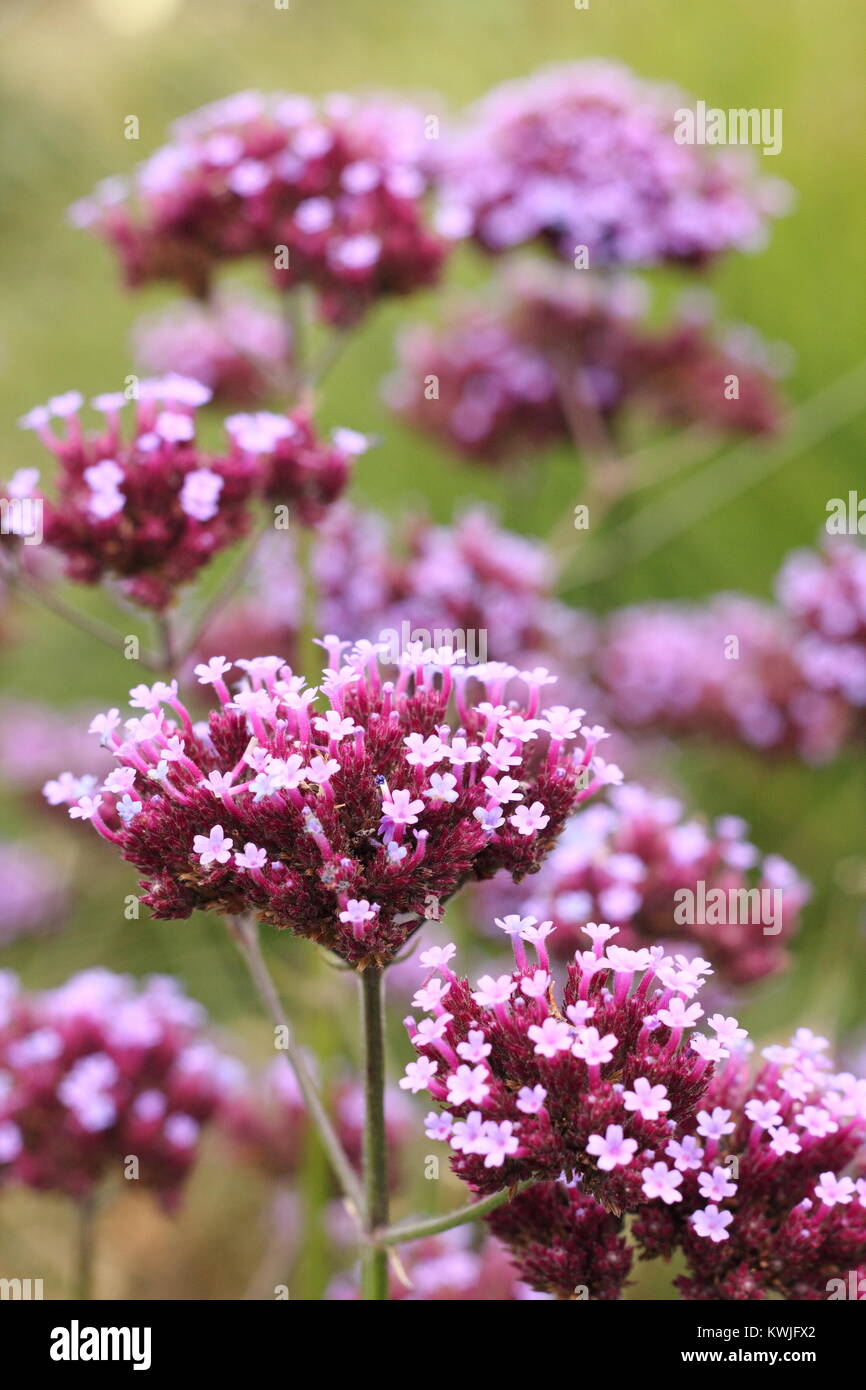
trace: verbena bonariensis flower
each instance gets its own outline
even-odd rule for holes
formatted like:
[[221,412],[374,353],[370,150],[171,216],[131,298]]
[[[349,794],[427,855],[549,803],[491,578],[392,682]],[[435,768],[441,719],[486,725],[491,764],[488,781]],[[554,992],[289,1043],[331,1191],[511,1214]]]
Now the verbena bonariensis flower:
[[204,297],[221,262],[254,256],[266,262],[274,282],[285,290],[308,284],[315,290],[321,318],[343,327],[352,324],[381,296],[406,294],[436,281],[447,245],[424,226],[423,202],[428,183],[429,148],[421,112],[387,100],[329,96],[318,107],[304,97],[243,92],[193,112],[174,124],[171,141],[142,164],[131,182],[110,178],[69,211],[73,223],[93,229],[114,247],[130,287],[156,279],[176,279],[196,296]]
[[793,1300],[827,1299],[834,1279],[848,1280],[851,1271],[866,1274],[866,1178],[856,1175],[863,1172],[863,1145],[866,1138],[866,1082],[849,1073],[835,1074],[826,1055],[827,1041],[801,1027],[788,1045],[765,1048],[761,1067],[752,1078],[744,1049],[734,1047],[712,1078],[701,1109],[675,1147],[679,1200],[668,1207],[645,1207],[632,1229],[646,1256],[667,1255],[679,1248],[690,1271],[675,1281],[684,1298],[707,1300],[758,1300],[774,1294]]
[[[346,485],[355,460],[368,447],[368,441],[354,430],[336,429],[327,443],[317,435],[306,408],[285,415],[264,411],[229,416],[224,423],[227,436],[218,455],[203,452],[196,439],[196,410],[211,398],[210,388],[192,379],[173,375],[139,382],[130,438],[123,439],[120,414],[129,401],[121,392],[99,396],[91,403],[106,419],[102,429],[85,432],[79,419],[82,396],[72,391],[30,411],[19,423],[34,430],[59,461],[56,503],[45,503],[45,541],[63,553],[70,578],[93,584],[108,575],[118,580],[124,595],[143,605],[162,611],[174,598],[178,586],[190,581],[213,556],[245,534],[250,525],[250,504],[256,497],[287,506],[292,517],[309,526],[318,522]],[[62,438],[51,427],[56,418],[66,421]],[[35,469],[20,471],[29,475],[32,493],[39,478]]]
[[789,751],[815,763],[834,756],[853,732],[857,713],[836,690],[816,685],[798,655],[798,630],[786,614],[770,605],[734,594],[717,596],[705,604],[659,603],[637,605],[617,611],[599,626],[592,673],[601,688],[610,722],[624,729],[703,734],[740,741],[763,751]]
[[[196,440],[196,410],[210,399],[210,389],[194,380],[174,376],[140,382],[129,439],[122,437],[121,415],[128,402],[122,392],[97,396],[92,404],[105,417],[102,427],[86,432],[79,418],[82,396],[72,391],[28,412],[20,424],[34,430],[59,463],[56,502],[45,502],[45,541],[63,553],[70,578],[92,584],[107,576],[117,579],[126,598],[160,611],[170,603],[179,585],[190,581],[211,558],[246,532],[249,522],[249,503],[259,476],[253,458],[239,453],[216,457],[202,450]],[[55,432],[53,421],[64,421],[63,434]]]
[[214,400],[238,406],[256,405],[276,393],[284,394],[288,389],[292,346],[290,332],[278,313],[249,296],[236,291],[216,295],[206,303],[187,301],[141,317],[133,328],[134,357],[149,374],[175,373],[201,381],[211,389]]
[[[376,645],[362,642],[341,666],[347,643],[324,638],[330,664],[313,690],[276,656],[238,662],[244,676],[233,696],[224,681],[231,664],[218,657],[196,668],[201,685],[213,687],[218,703],[206,723],[194,724],[173,683],[136,687],[130,694],[134,716],[123,724],[117,709],[95,718],[91,727],[110,746],[119,765],[97,793],[80,796],[70,787],[70,816],[90,821],[141,872],[144,902],[158,918],[185,918],[198,908],[234,914],[250,911],[262,920],[322,943],[355,967],[389,960],[426,917],[439,917],[443,902],[468,880],[506,869],[518,878],[537,869],[574,806],[622,774],[594,752],[604,730],[581,727],[582,712],[543,703],[542,691],[552,680],[543,669],[523,673],[504,665],[465,667],[452,649],[406,651],[396,683],[381,680]],[[446,722],[453,694],[456,728]],[[320,692],[328,702],[324,713],[315,709]]]
[[383,395],[390,408],[412,425],[439,440],[451,451],[474,462],[496,464],[550,447],[567,438],[568,424],[553,368],[532,344],[520,341],[506,313],[477,303],[464,305],[446,322],[437,328],[425,325],[412,328],[398,336],[399,369],[384,382]]
[[327,443],[316,434],[308,408],[301,407],[287,415],[264,411],[232,415],[224,422],[231,441],[230,457],[241,467],[245,460],[256,459],[261,470],[263,495],[267,501],[290,506],[293,515],[305,525],[316,525],[323,519],[328,508],[344,492],[356,458],[369,448],[370,440],[356,431],[343,428],[335,429]]
[[[464,1226],[399,1247],[399,1258],[404,1278],[391,1275],[389,1298],[396,1301],[518,1301],[543,1299],[544,1295],[538,1294],[516,1277],[514,1267],[504,1247],[496,1239],[487,1236],[475,1248],[472,1232]],[[352,1301],[360,1298],[359,1282],[347,1276],[339,1276],[329,1287],[325,1298],[335,1301]]]
[[631,280],[610,285],[556,267],[533,264],[517,266],[496,279],[484,301],[464,303],[436,329],[424,325],[402,335],[398,370],[385,382],[385,400],[409,423],[443,441],[450,450],[473,461],[495,464],[572,439],[590,449],[597,440],[599,420],[614,431],[627,410],[640,411],[667,422],[699,424],[718,432],[761,434],[776,430],[780,412],[772,357],[745,328],[725,335],[714,329],[705,306],[692,298],[681,302],[667,326],[650,326],[644,321],[645,295]]
[[56,859],[23,842],[0,843],[0,946],[5,946],[20,936],[50,933],[64,926],[70,905],[70,885],[68,875]]
[[[223,1130],[242,1161],[277,1179],[295,1178],[299,1173],[310,1132],[306,1106],[293,1072],[285,1058],[277,1058],[250,1086],[238,1087],[224,1107],[220,1117]],[[364,1102],[362,1088],[352,1080],[332,1084],[328,1089],[329,1109],[345,1151],[360,1173],[361,1167],[364,1114]],[[385,1094],[385,1118],[391,1185],[397,1185],[404,1148],[414,1129],[412,1109],[399,1089],[387,1088]]]
[[572,433],[580,434],[582,410],[589,408],[614,429],[625,408],[641,410],[665,422],[695,424],[720,433],[761,435],[779,429],[781,409],[776,380],[785,371],[787,354],[783,346],[765,344],[750,326],[716,323],[714,297],[706,292],[680,294],[662,323],[650,319],[650,299],[645,285],[626,276],[609,284],[542,261],[530,261],[511,268],[500,277],[499,301],[510,306],[513,331],[523,343],[534,346],[555,372],[561,395],[571,406],[568,413]]
[[341,505],[332,511],[316,535],[310,563],[316,580],[319,627],[344,637],[361,636],[376,641],[386,632],[425,630],[436,644],[466,645],[471,659],[484,659],[482,640],[488,657],[529,668],[542,664],[557,670],[565,649],[574,665],[591,649],[590,623],[554,598],[555,571],[548,552],[539,542],[503,529],[489,512],[479,507],[465,512],[450,526],[437,526],[422,516],[410,517],[401,536],[390,536],[382,518]]
[[777,598],[796,624],[800,637],[796,649],[799,663],[807,678],[817,690],[839,694],[850,706],[861,712],[866,705],[866,547],[850,540],[833,539],[818,550],[798,550],[788,556],[776,580]]
[[507,1248],[518,1275],[533,1288],[566,1300],[614,1301],[620,1297],[632,1263],[632,1251],[622,1233],[622,1218],[611,1213],[595,1198],[582,1191],[579,1183],[539,1182],[488,1215],[486,1222]]
[[[453,1170],[477,1192],[494,1191],[524,1179],[578,1178],[581,1193],[595,1197],[614,1213],[634,1210],[648,1201],[672,1202],[683,1179],[671,1161],[671,1145],[696,1117],[716,1061],[728,1054],[728,1037],[738,1031],[736,1021],[717,1014],[708,1020],[713,1037],[693,1031],[704,1011],[694,998],[711,967],[705,960],[666,955],[661,945],[633,952],[612,943],[618,928],[590,923],[584,929],[593,949],[573,954],[560,1003],[550,974],[547,940],[554,924],[512,914],[499,923],[514,945],[516,969],[509,974],[482,977],[474,988],[450,969],[453,946],[424,953],[420,959],[428,974],[412,1003],[432,1016],[405,1022],[419,1056],[399,1084],[414,1092],[429,1090],[443,1109],[428,1116],[426,1133],[451,1145]],[[531,942],[538,961],[526,955]]]
[[36,1189],[58,1191],[77,1199],[86,1196],[105,1177],[121,1178],[130,1155],[138,1160],[137,1180],[169,1207],[177,1202],[183,1184],[198,1156],[200,1133],[240,1078],[238,1063],[217,1051],[203,1035],[204,1011],[168,977],[154,977],[139,986],[129,978],[95,968],[75,975],[58,988],[37,993],[24,992],[11,972],[0,975],[0,1183],[20,1183]]
[[701,265],[729,248],[753,249],[764,241],[767,218],[784,209],[783,186],[776,180],[757,180],[751,156],[742,151],[711,152],[702,146],[676,143],[674,111],[686,105],[682,93],[640,81],[623,66],[578,62],[544,69],[526,79],[503,83],[483,98],[445,148],[441,177],[441,224],[452,234],[470,234],[487,251],[498,253],[538,240],[571,264],[579,246],[588,248],[590,266],[651,265],[667,262]]
[[591,805],[570,818],[561,838],[539,872],[522,891],[496,879],[481,889],[481,904],[495,900],[500,913],[517,911],[552,921],[557,929],[551,943],[555,954],[569,953],[580,945],[582,924],[602,917],[620,926],[619,945],[634,949],[665,940],[667,950],[699,951],[712,957],[719,978],[737,986],[782,969],[788,957],[783,944],[796,931],[800,910],[809,897],[809,886],[789,863],[775,854],[764,857],[748,839],[748,825],[738,816],[721,816],[710,825],[686,815],[682,804],[676,799],[631,783],[610,790],[607,805]]

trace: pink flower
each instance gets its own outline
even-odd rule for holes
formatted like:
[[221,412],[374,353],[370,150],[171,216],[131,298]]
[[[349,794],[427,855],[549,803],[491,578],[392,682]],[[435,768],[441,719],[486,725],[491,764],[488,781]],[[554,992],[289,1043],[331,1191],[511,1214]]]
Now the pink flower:
[[696,1233],[700,1238],[708,1238],[715,1244],[729,1239],[727,1228],[734,1220],[733,1214],[729,1211],[721,1211],[716,1204],[710,1203],[706,1208],[695,1210],[690,1219]]
[[643,1191],[648,1198],[658,1198],[668,1205],[682,1200],[682,1193],[677,1190],[683,1184],[683,1174],[676,1169],[672,1169],[660,1161],[642,1170],[643,1186]]
[[586,1149],[588,1153],[597,1158],[598,1167],[603,1171],[609,1171],[619,1165],[626,1166],[630,1164],[638,1148],[637,1140],[624,1138],[622,1127],[617,1125],[608,1125],[604,1137],[596,1134],[590,1136]]

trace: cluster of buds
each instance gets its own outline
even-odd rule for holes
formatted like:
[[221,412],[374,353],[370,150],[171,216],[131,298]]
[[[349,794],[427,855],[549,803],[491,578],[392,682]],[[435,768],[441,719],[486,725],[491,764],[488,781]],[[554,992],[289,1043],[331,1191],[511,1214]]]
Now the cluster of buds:
[[682,93],[641,82],[624,67],[580,61],[543,70],[528,78],[503,84],[483,98],[445,149],[441,177],[441,225],[453,234],[470,235],[488,252],[499,253],[537,241],[571,264],[583,247],[590,266],[649,266],[667,262],[700,266],[730,248],[753,249],[764,240],[766,219],[784,209],[783,188],[777,181],[755,179],[753,162],[742,151],[710,152],[704,147],[675,140],[675,111],[685,105]]
[[186,301],[141,317],[134,326],[133,343],[135,358],[149,375],[178,374],[198,380],[210,388],[215,401],[239,407],[252,406],[288,389],[293,344],[290,332],[278,313],[236,290],[228,294],[216,294],[209,302]]
[[[330,664],[312,689],[275,655],[237,662],[243,675],[234,694],[224,681],[232,665],[219,656],[196,668],[201,686],[212,686],[218,703],[206,722],[194,723],[173,682],[138,686],[130,693],[134,716],[124,722],[115,708],[91,724],[119,764],[97,791],[80,797],[71,778],[69,815],[88,821],[142,874],[143,901],[159,919],[187,918],[196,909],[253,914],[259,919],[319,942],[356,967],[388,961],[426,918],[439,918],[444,901],[466,882],[505,869],[517,879],[537,870],[575,806],[623,775],[595,752],[605,730],[582,726],[583,711],[542,703],[542,691],[553,679],[542,669],[524,673],[500,663],[467,668],[453,649],[405,651],[396,681],[383,680],[376,645],[322,639]],[[54,782],[48,793],[61,800],[64,788]],[[328,702],[324,713],[315,709],[320,693]],[[453,694],[456,728],[447,722]]]
[[204,1012],[168,977],[153,977],[139,988],[131,979],[98,968],[75,975],[59,988],[29,995],[9,972],[0,976],[0,1183],[20,1183],[38,1190],[59,1191],[77,1200],[88,1196],[103,1178],[135,1178],[169,1207],[174,1204],[197,1158],[202,1127],[214,1117],[240,1078],[238,1063],[220,1054],[203,1036]]
[[564,1301],[616,1301],[620,1296],[632,1264],[632,1251],[622,1232],[623,1220],[581,1189],[579,1182],[537,1182],[486,1217],[487,1224],[507,1248],[517,1273],[531,1288]]
[[771,352],[744,328],[719,337],[711,324],[705,300],[683,300],[667,327],[649,327],[645,321],[645,294],[635,282],[598,283],[554,266],[531,264],[510,269],[494,281],[489,302],[464,304],[436,330],[426,326],[413,329],[401,338],[399,369],[385,384],[385,401],[409,423],[442,441],[454,454],[491,465],[572,439],[590,450],[596,442],[600,423],[614,431],[627,410],[641,411],[668,423],[699,424],[718,433],[764,434],[777,429],[780,411],[773,376],[777,370]]
[[[279,1181],[296,1178],[300,1170],[310,1131],[307,1109],[293,1071],[285,1058],[278,1058],[249,1086],[237,1089],[221,1112],[221,1127],[240,1161]],[[363,1146],[364,1102],[362,1089],[355,1081],[343,1081],[329,1088],[328,1102],[338,1136],[349,1159],[360,1173]],[[385,1121],[388,1146],[391,1185],[395,1187],[400,1175],[400,1160],[414,1128],[412,1109],[399,1089],[387,1088],[385,1095]]]
[[[102,429],[85,431],[79,417],[83,397],[72,391],[30,411],[19,423],[35,432],[58,460],[57,501],[44,503],[44,540],[63,554],[70,578],[92,584],[108,576],[117,580],[126,598],[161,612],[171,603],[179,586],[193,579],[207,562],[247,532],[254,498],[285,505],[304,525],[314,525],[345,488],[356,457],[368,447],[366,439],[353,430],[335,429],[328,443],[317,437],[306,409],[290,414],[257,413],[230,416],[225,423],[226,439],[218,455],[205,452],[196,440],[196,411],[211,398],[210,388],[190,378],[174,376],[138,381],[134,402],[122,393],[103,394],[91,403],[105,418]],[[10,495],[37,495],[39,472],[30,468],[19,470],[10,484]],[[133,403],[131,438],[123,438],[122,411]],[[53,428],[56,420],[65,421],[62,436]]]
[[[121,428],[122,411],[130,402],[122,392],[96,396],[91,405],[105,417],[101,428],[86,432],[79,417],[83,397],[74,390],[30,411],[19,423],[34,430],[59,463],[56,503],[45,502],[44,529],[46,542],[63,553],[70,578],[92,584],[109,575],[117,580],[126,598],[160,611],[170,603],[178,586],[191,580],[210,559],[245,533],[250,522],[249,504],[258,481],[255,461],[247,456],[215,457],[201,450],[196,440],[196,411],[210,399],[211,390],[195,380],[172,376],[140,382],[134,403],[132,437],[125,441]],[[12,480],[19,486],[25,479],[31,495],[38,487],[39,471],[25,468]],[[54,422],[63,420],[63,432],[57,434]]]
[[679,800],[630,783],[610,790],[606,804],[591,805],[572,817],[527,894],[495,880],[480,889],[482,904],[496,896],[499,912],[515,911],[553,921],[557,931],[551,942],[556,955],[570,954],[580,943],[582,923],[599,917],[621,926],[619,944],[634,950],[664,940],[668,950],[699,951],[710,956],[719,979],[738,986],[784,968],[787,958],[783,943],[796,931],[800,910],[809,897],[809,886],[789,863],[777,855],[763,856],[748,839],[748,826],[739,816],[721,816],[710,825],[686,815]]
[[788,1045],[765,1048],[761,1068],[751,1077],[745,1048],[735,1048],[715,1073],[707,1090],[702,1112],[680,1139],[676,1164],[680,1177],[676,1203],[643,1209],[634,1224],[634,1235],[646,1257],[683,1252],[689,1272],[675,1281],[683,1297],[704,1300],[757,1300],[772,1295],[799,1301],[828,1299],[854,1271],[858,1280],[866,1273],[866,1184],[863,1147],[866,1140],[866,1082],[847,1072],[835,1073],[826,1054],[828,1042],[801,1027]]
[[[618,1213],[634,1210],[649,1201],[671,1202],[682,1179],[675,1162],[681,1133],[694,1122],[716,1062],[729,1055],[731,1039],[743,1035],[735,1019],[716,1014],[708,1020],[711,1036],[694,1030],[704,1011],[694,999],[711,968],[705,960],[666,955],[662,946],[632,951],[614,944],[618,928],[592,922],[583,929],[593,948],[573,954],[560,1002],[557,998],[546,945],[554,924],[510,915],[498,923],[513,942],[516,967],[510,974],[482,977],[474,988],[449,968],[455,947],[434,948],[420,956],[427,975],[412,1004],[430,1014],[419,1023],[411,1016],[405,1022],[418,1055],[400,1084],[414,1092],[429,1091],[442,1108],[427,1117],[427,1135],[449,1143],[454,1171],[476,1191],[488,1193],[527,1179],[558,1180],[562,1174],[580,1183],[580,1191]],[[530,943],[538,961],[527,958]]]
[[403,295],[436,281],[445,253],[445,243],[425,228],[422,206],[428,183],[424,116],[413,108],[384,100],[358,101],[340,94],[327,97],[319,107],[304,97],[242,92],[185,116],[172,127],[172,140],[143,163],[131,182],[112,178],[69,211],[74,224],[92,229],[111,244],[120,258],[127,283],[134,287],[155,279],[175,279],[197,297],[205,297],[217,269],[226,261],[252,256],[268,263],[274,283],[286,291],[305,284],[315,289],[320,317],[342,327],[353,324],[382,295]]

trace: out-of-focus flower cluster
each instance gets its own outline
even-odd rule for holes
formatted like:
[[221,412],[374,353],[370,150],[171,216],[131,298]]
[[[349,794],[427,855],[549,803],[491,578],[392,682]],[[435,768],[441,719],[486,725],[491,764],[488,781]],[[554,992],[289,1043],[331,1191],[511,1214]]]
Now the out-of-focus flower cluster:
[[239,291],[215,295],[209,302],[186,301],[146,315],[135,323],[133,338],[134,356],[147,373],[157,375],[176,374],[198,380],[210,388],[215,401],[238,406],[257,405],[271,396],[288,391],[292,347],[291,334],[278,313]]
[[409,423],[443,442],[451,451],[476,462],[499,463],[569,440],[591,451],[598,446],[599,423],[614,432],[628,412],[639,410],[668,423],[697,424],[721,433],[765,434],[779,428],[780,405],[773,378],[778,369],[770,352],[745,328],[720,336],[711,321],[705,301],[690,297],[682,301],[668,327],[649,327],[644,323],[645,293],[635,281],[598,282],[574,272],[529,263],[508,271],[494,281],[487,300],[463,302],[438,328],[415,327],[399,343],[400,367],[385,383],[385,401]]
[[[20,1183],[38,1190],[56,1190],[76,1199],[87,1196],[103,1178],[135,1178],[169,1207],[175,1203],[198,1154],[200,1134],[241,1079],[238,1064],[218,1051],[204,1036],[205,1012],[168,977],[153,977],[139,987],[129,978],[98,968],[75,975],[59,988],[27,994],[10,972],[0,975],[0,1183]],[[129,1159],[136,1159],[136,1173],[128,1169]]]
[[[224,1107],[221,1117],[222,1127],[240,1161],[258,1169],[275,1180],[284,1181],[298,1176],[310,1131],[309,1121],[304,1099],[289,1063],[283,1058],[278,1058],[248,1086],[237,1089]],[[360,1173],[363,1139],[364,1104],[362,1087],[353,1080],[345,1080],[329,1087],[328,1104],[338,1136],[350,1160]],[[412,1136],[412,1110],[400,1090],[387,1088],[385,1098],[385,1117],[391,1184],[395,1186],[400,1176],[406,1145]]]
[[783,567],[777,585],[781,608],[736,595],[720,595],[703,604],[641,604],[616,612],[600,625],[593,667],[611,723],[630,729],[658,729],[670,733],[698,732],[740,740],[758,749],[791,751],[814,763],[834,756],[847,741],[862,736],[866,689],[866,550],[854,542],[831,540],[819,550],[794,552]]
[[758,180],[752,159],[742,151],[716,151],[675,140],[675,112],[687,105],[682,92],[640,81],[624,67],[594,62],[580,62],[544,69],[527,78],[507,82],[494,89],[468,112],[463,126],[445,146],[441,176],[441,224],[450,234],[471,235],[488,252],[499,253],[537,241],[571,264],[580,246],[588,249],[590,266],[647,266],[667,262],[700,266],[727,249],[752,249],[764,242],[766,219],[785,209],[784,187],[774,180]]
[[496,878],[478,890],[482,907],[495,903],[500,914],[517,912],[553,922],[557,930],[550,943],[555,955],[571,954],[580,944],[583,923],[602,918],[620,926],[618,945],[636,949],[664,940],[667,949],[708,954],[720,979],[739,986],[783,968],[788,958],[783,944],[796,931],[800,910],[809,897],[809,887],[788,862],[776,855],[763,856],[748,839],[748,825],[738,816],[722,816],[709,825],[685,814],[682,802],[631,783],[610,789],[606,803],[589,806],[569,819],[561,838],[539,872],[522,891]]
[[776,582],[776,592],[780,603],[797,627],[797,659],[806,678],[817,691],[838,695],[849,705],[861,710],[866,706],[866,548],[854,541],[836,539],[819,551],[803,549],[792,553],[786,560]]
[[[474,1249],[472,1232],[465,1226],[398,1248],[402,1277],[391,1275],[389,1299],[401,1301],[521,1301],[543,1298],[516,1277],[514,1267],[502,1245],[489,1236]],[[361,1297],[357,1281],[344,1275],[333,1281],[326,1296],[331,1301],[352,1301]]]
[[676,1248],[682,1251],[690,1271],[675,1281],[684,1298],[708,1300],[757,1300],[775,1294],[790,1300],[826,1300],[833,1286],[827,1281],[866,1273],[866,1182],[863,1146],[866,1139],[866,1082],[847,1072],[835,1073],[827,1054],[828,1042],[801,1028],[788,1045],[765,1048],[761,1067],[752,1075],[743,1049],[735,1049],[710,1081],[702,1111],[679,1144],[677,1201],[666,1207],[650,1206],[639,1212],[633,1233],[646,1256],[668,1255]]
[[275,285],[287,291],[306,284],[315,289],[320,317],[343,328],[355,322],[382,295],[403,295],[436,281],[447,245],[425,227],[423,208],[430,159],[423,115],[413,107],[383,99],[360,100],[340,94],[327,97],[318,107],[302,95],[263,95],[249,90],[194,111],[174,124],[170,141],[141,165],[131,181],[112,177],[70,210],[72,223],[92,229],[112,245],[121,262],[127,283],[134,287],[155,279],[174,279],[196,296],[204,297],[221,263],[252,256],[266,262]]
[[[133,717],[123,722],[117,708],[95,718],[90,728],[111,748],[118,765],[99,788],[83,795],[70,774],[49,784],[45,793],[55,804],[67,800],[71,817],[89,821],[142,874],[143,902],[160,918],[186,918],[197,908],[232,914],[251,911],[260,919],[320,942],[355,966],[389,959],[426,918],[439,918],[443,902],[468,880],[505,869],[517,878],[537,869],[575,805],[623,775],[595,752],[605,730],[582,726],[583,711],[542,703],[542,692],[553,680],[543,669],[526,672],[499,663],[467,668],[452,648],[405,651],[396,683],[381,679],[376,645],[360,643],[343,662],[348,645],[335,637],[322,640],[331,664],[312,690],[276,656],[239,661],[244,676],[233,695],[224,680],[232,664],[217,656],[196,669],[201,685],[213,687],[218,703],[207,721],[194,724],[173,682],[132,689]],[[315,709],[320,690],[329,704],[324,714]],[[456,728],[447,722],[453,694]]]
[[317,590],[319,627],[344,637],[362,635],[376,642],[384,632],[402,633],[406,624],[409,637],[417,629],[470,647],[469,660],[483,660],[485,656],[531,668],[539,663],[556,668],[555,658],[564,647],[576,663],[588,646],[588,623],[553,597],[554,566],[542,543],[500,528],[490,514],[479,507],[466,512],[451,526],[437,526],[422,517],[409,518],[403,537],[390,537],[386,524],[376,514],[354,510],[344,504],[332,511],[316,537],[311,560]]
[[63,926],[70,908],[70,885],[67,873],[54,859],[25,842],[0,843],[0,946],[5,946],[21,936],[47,934]]

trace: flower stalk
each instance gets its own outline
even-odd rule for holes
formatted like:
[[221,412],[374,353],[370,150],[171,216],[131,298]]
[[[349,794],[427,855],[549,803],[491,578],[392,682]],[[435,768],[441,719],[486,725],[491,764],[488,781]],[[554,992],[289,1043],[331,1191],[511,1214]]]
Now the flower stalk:
[[388,1272],[386,1251],[372,1239],[374,1232],[387,1225],[389,1212],[388,1169],[384,1100],[385,1094],[384,995],[384,969],[371,964],[359,976],[364,1038],[364,1081],[365,1103],[364,1155],[365,1229],[368,1240],[362,1259],[362,1297],[369,1301],[383,1301],[388,1299]]

